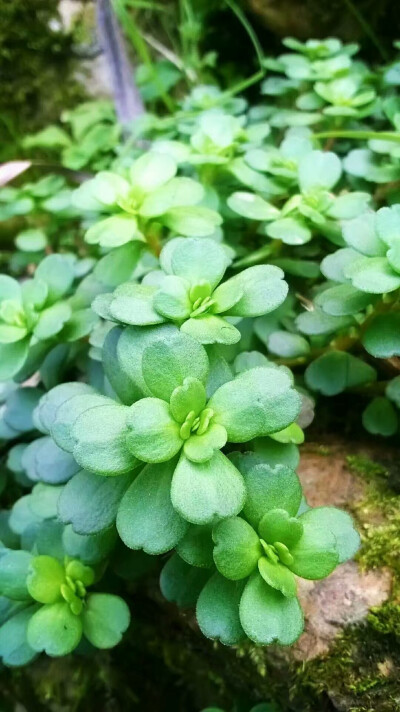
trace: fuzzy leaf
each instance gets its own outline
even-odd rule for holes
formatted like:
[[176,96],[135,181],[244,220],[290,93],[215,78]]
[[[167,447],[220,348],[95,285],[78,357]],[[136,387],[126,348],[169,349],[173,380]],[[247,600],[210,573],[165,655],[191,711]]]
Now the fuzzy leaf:
[[131,453],[140,460],[145,462],[160,463],[171,459],[177,454],[183,445],[181,437],[179,424],[174,420],[170,412],[169,405],[163,400],[156,398],[145,398],[133,404],[130,408],[126,420],[127,431],[126,436],[126,443]]
[[296,597],[287,598],[279,591],[269,586],[257,572],[247,583],[243,592],[240,603],[240,620],[245,632],[251,640],[259,645],[268,645],[274,643],[282,645],[290,645],[295,642],[303,630],[303,614],[299,603]]
[[289,377],[283,372],[273,369],[260,367],[251,369],[240,374],[233,380],[222,385],[214,394],[207,405],[214,410],[214,421],[224,426],[227,432],[229,442],[245,442],[259,436],[278,431],[290,424],[296,417],[299,411],[300,401],[298,394],[292,387],[292,383]]
[[67,603],[63,602],[54,603],[42,606],[38,611],[33,614],[28,624],[27,631],[27,639],[28,643],[35,651],[40,652],[44,651],[51,656],[60,656],[67,655],[75,649],[79,643],[82,635],[82,626],[81,619],[72,613]]
[[305,374],[305,379],[308,387],[319,392],[327,396],[332,396],[342,392],[348,388],[354,387],[375,381],[377,376],[375,369],[360,359],[348,353],[339,351],[330,351],[319,357],[307,367]]
[[72,437],[75,442],[73,450],[73,455],[82,468],[92,471],[98,474],[111,475],[119,475],[130,471],[138,464],[136,459],[126,444],[127,426],[127,419],[129,415],[129,408],[112,402],[110,404],[100,405],[84,412],[76,419],[72,428]]
[[219,573],[215,573],[206,584],[201,592],[197,602],[196,615],[200,629],[206,637],[217,640],[226,645],[234,645],[240,642],[245,636],[239,617],[239,604],[243,589],[243,582],[229,581],[223,578]]
[[264,554],[261,546],[259,537],[250,524],[239,517],[233,517],[223,521],[216,526],[213,531],[213,538],[215,545],[213,554],[215,563],[220,573],[226,578],[233,580],[237,580],[248,577],[256,568],[259,558]]
[[127,546],[133,549],[142,549],[149,554],[159,554],[164,553],[175,547],[187,531],[188,525],[172,507],[170,491],[172,478],[175,467],[175,461],[163,464],[146,466],[130,486],[123,497],[118,510],[117,527],[120,537]]
[[226,457],[218,450],[209,461],[202,463],[194,463],[187,459],[184,455],[180,458],[173,477],[171,491],[171,499],[174,507],[185,520],[196,524],[206,524],[215,522],[222,518],[236,515],[243,507],[245,496],[245,490],[242,476]]
[[123,634],[128,628],[130,621],[130,614],[128,606],[123,599],[118,596],[110,594],[94,593],[88,596],[83,612],[82,620],[83,624],[83,632],[85,636],[96,648],[103,649],[108,649],[113,647],[120,642]]

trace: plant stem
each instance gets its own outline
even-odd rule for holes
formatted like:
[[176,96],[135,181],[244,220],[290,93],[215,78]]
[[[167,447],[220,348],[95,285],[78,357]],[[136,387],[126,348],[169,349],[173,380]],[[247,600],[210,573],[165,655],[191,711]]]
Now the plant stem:
[[374,139],[378,140],[391,141],[395,143],[400,143],[400,132],[380,132],[357,130],[340,130],[334,131],[319,132],[312,135],[312,139],[337,138],[344,138],[364,140],[370,140]]

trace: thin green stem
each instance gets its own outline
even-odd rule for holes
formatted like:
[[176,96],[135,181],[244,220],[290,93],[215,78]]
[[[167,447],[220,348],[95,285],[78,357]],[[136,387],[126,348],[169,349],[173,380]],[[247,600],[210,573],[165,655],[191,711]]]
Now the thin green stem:
[[221,95],[221,99],[230,97],[238,94],[244,91],[249,87],[261,80],[264,76],[265,73],[263,68],[256,73],[238,83],[232,88],[224,91]]
[[254,47],[260,67],[262,68],[264,57],[263,49],[259,40],[251,24],[244,13],[240,6],[233,0],[225,0],[227,4],[238,19],[241,23],[248,35]]
[[389,59],[388,54],[379,39],[377,35],[370,24],[352,1],[353,0],[343,0],[343,1],[349,10],[354,16],[365,33],[369,37],[380,53],[384,61],[388,61]]
[[152,70],[154,76],[154,80],[160,92],[160,97],[168,111],[172,113],[175,111],[175,104],[169,95],[165,93],[161,84],[158,80],[156,70],[146,43],[140,32],[126,10],[125,0],[113,0],[113,4],[116,14],[119,19],[137,54],[142,63]]
[[313,134],[312,139],[339,138],[346,138],[358,140],[371,140],[375,139],[377,140],[392,141],[395,143],[400,143],[400,132],[381,132],[357,130],[336,130],[330,131],[320,132]]

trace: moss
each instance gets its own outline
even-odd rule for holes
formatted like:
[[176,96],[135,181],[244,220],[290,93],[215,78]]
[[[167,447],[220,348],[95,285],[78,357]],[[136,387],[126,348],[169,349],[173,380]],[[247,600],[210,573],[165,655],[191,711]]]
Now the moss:
[[357,558],[362,570],[387,566],[394,572],[394,593],[400,586],[400,558],[398,554],[400,547],[400,514],[399,497],[389,488],[389,470],[380,463],[363,456],[352,456],[347,456],[347,462],[350,468],[363,478],[366,482],[365,497],[354,505],[354,513],[359,521],[362,540],[362,547]]
[[74,38],[72,34],[63,31],[57,11],[57,3],[43,0],[0,0],[0,75],[2,79],[2,89],[0,97],[0,128],[1,160],[16,156],[23,133],[31,132],[57,119],[63,109],[73,106],[85,96],[84,90],[74,78],[76,63],[72,48]]
[[390,601],[379,607],[372,608],[368,616],[368,621],[374,630],[385,635],[393,635],[400,639],[400,603],[395,601]]
[[350,455],[345,458],[350,470],[354,471],[368,481],[378,478],[383,478],[387,477],[387,469],[380,463],[376,462],[365,456],[361,455]]
[[382,637],[382,631],[377,629],[371,619],[367,624],[356,626],[347,630],[340,636],[327,656],[310,661],[297,670],[292,688],[292,695],[296,700],[304,699],[305,709],[319,709],[313,706],[317,700],[327,694],[334,700],[346,700],[346,704],[337,708],[348,710],[348,712],[395,712],[398,708],[400,689],[399,674],[400,666],[398,642],[392,634],[386,637]]

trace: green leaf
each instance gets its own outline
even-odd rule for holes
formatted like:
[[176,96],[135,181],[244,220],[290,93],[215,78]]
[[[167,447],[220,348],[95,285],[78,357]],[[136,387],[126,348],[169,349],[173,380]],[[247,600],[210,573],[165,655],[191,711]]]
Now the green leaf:
[[302,192],[310,191],[316,188],[324,188],[329,190],[337,183],[341,176],[342,170],[340,158],[335,153],[331,152],[318,151],[316,150],[308,153],[299,160],[298,173],[299,184]]
[[388,398],[395,403],[396,407],[400,409],[400,376],[397,376],[391,380],[386,387],[385,393]]
[[108,217],[97,222],[89,228],[85,235],[85,240],[89,245],[97,244],[105,248],[116,248],[126,244],[130,241],[135,240],[143,241],[143,237],[139,231],[137,220],[134,216],[122,214]]
[[393,270],[385,257],[363,257],[346,267],[345,274],[351,281],[354,287],[362,291],[377,294],[387,293],[395,290],[400,287],[400,275]]
[[18,611],[5,622],[0,628],[0,655],[4,664],[11,667],[17,667],[25,665],[32,661],[36,657],[37,653],[27,642],[27,628],[32,615],[36,612],[38,606],[31,606]]
[[72,613],[68,604],[64,602],[59,602],[42,606],[38,611],[33,614],[28,624],[27,631],[27,639],[28,643],[35,651],[40,652],[44,651],[51,656],[61,656],[66,655],[73,651],[79,643],[82,635],[82,624],[80,618]]
[[105,374],[113,389],[121,401],[126,405],[130,405],[141,397],[141,391],[137,384],[129,376],[122,367],[118,355],[118,345],[123,333],[122,329],[118,327],[114,327],[108,333],[104,341],[102,351],[102,362]]
[[73,455],[82,468],[92,471],[98,474],[111,475],[123,474],[132,470],[138,464],[136,459],[132,454],[126,443],[127,427],[127,420],[130,408],[111,402],[85,411],[78,416],[72,427],[72,437],[75,442],[73,450]]
[[49,433],[55,420],[57,411],[60,406],[70,398],[79,394],[94,393],[94,389],[87,384],[79,382],[70,382],[58,385],[53,388],[47,393],[42,396],[36,409],[35,414],[39,422],[40,430],[45,433]]
[[123,330],[117,344],[117,363],[123,372],[138,388],[143,395],[148,396],[154,395],[147,385],[143,377],[142,366],[143,355],[146,348],[150,345],[159,341],[168,343],[168,338],[175,339],[180,335],[178,328],[171,324],[166,324],[162,325],[149,327],[129,327]]
[[187,563],[193,566],[204,568],[214,568],[212,530],[212,525],[205,525],[201,526],[195,525],[189,525],[186,533],[176,546],[176,550],[180,557]]
[[154,298],[157,291],[155,287],[144,285],[140,285],[128,282],[118,287],[113,294],[112,300],[109,306],[109,310],[111,317],[125,324],[138,325],[148,325],[159,324],[164,321],[164,317],[154,309]]
[[40,388],[28,387],[21,387],[12,392],[7,399],[6,405],[3,416],[4,420],[10,427],[19,432],[28,432],[35,429],[35,425],[33,421],[33,413],[43,393]]
[[292,516],[296,515],[301,502],[302,494],[301,484],[297,475],[293,470],[284,465],[277,465],[273,468],[265,463],[260,463],[260,456],[242,457],[236,463],[244,478],[247,492],[247,497],[243,512],[247,520],[257,529],[261,519],[269,510],[284,509]]
[[5,274],[0,274],[0,303],[4,300],[9,300],[21,303],[21,287],[17,280]]
[[48,604],[61,600],[61,587],[65,582],[65,573],[64,568],[58,560],[50,556],[43,555],[41,556],[35,556],[30,563],[27,579],[27,587],[32,598],[41,603]]
[[63,548],[67,555],[78,559],[86,565],[93,566],[101,562],[110,555],[115,546],[117,538],[115,528],[113,527],[91,535],[81,535],[73,531],[72,527],[69,525],[63,528],[62,539]]
[[303,333],[310,336],[328,335],[349,327],[354,323],[353,317],[336,317],[326,314],[321,310],[317,308],[316,309],[302,313],[296,318],[295,323],[298,329]]
[[199,380],[192,377],[186,377],[182,385],[175,388],[170,397],[170,408],[173,418],[179,423],[183,423],[187,415],[192,411],[196,416],[205,408],[206,402],[206,392],[203,384]]
[[189,319],[185,321],[181,328],[182,332],[190,336],[198,341],[202,344],[210,344],[219,343],[229,345],[236,343],[240,340],[240,333],[238,329],[230,323],[224,319],[215,315],[205,314],[198,317]]
[[251,640],[259,645],[268,645],[274,643],[282,645],[290,645],[294,643],[303,631],[303,614],[299,603],[296,597],[287,598],[279,591],[270,587],[257,572],[247,583],[243,592],[240,603],[240,620],[245,632]]
[[254,450],[255,452],[260,454],[266,464],[273,468],[279,464],[285,465],[291,469],[296,470],[300,459],[299,450],[294,443],[283,443],[275,441],[267,437],[256,439],[253,444]]
[[0,595],[11,599],[20,601],[29,600],[29,593],[27,589],[26,579],[28,574],[29,567],[32,557],[30,553],[23,551],[2,550],[0,552]]
[[221,522],[213,529],[213,538],[215,545],[213,554],[215,563],[220,573],[226,578],[234,580],[242,579],[247,577],[256,569],[259,558],[263,555],[263,551],[259,537],[250,524],[239,517],[232,517]]
[[51,304],[63,297],[70,289],[74,280],[74,270],[71,262],[66,256],[54,254],[44,258],[38,266],[35,273],[34,281],[41,280],[46,283],[48,290],[47,303]]
[[382,256],[386,254],[387,247],[378,236],[376,232],[376,217],[374,212],[368,212],[351,220],[346,221],[342,227],[342,231],[344,239],[347,245],[363,255],[371,257]]
[[297,592],[296,580],[292,572],[284,565],[279,562],[272,562],[266,557],[259,558],[258,565],[259,573],[267,584],[273,588],[281,592],[286,598],[292,598],[296,596]]
[[14,343],[19,341],[25,337],[28,333],[26,328],[12,325],[8,324],[0,324],[0,343],[4,344],[9,343]]
[[327,396],[332,396],[342,392],[348,388],[359,386],[375,381],[377,376],[375,369],[360,359],[348,353],[339,351],[330,351],[319,357],[308,366],[305,373],[305,379],[308,387]]
[[57,446],[55,442],[49,437],[44,437],[36,440],[28,445],[23,455],[22,462],[26,470],[28,477],[33,480],[38,480],[48,484],[62,484],[68,481],[72,476],[78,472],[79,466],[71,455],[67,453]]
[[281,330],[270,333],[267,343],[268,350],[275,355],[285,358],[297,358],[305,356],[310,352],[310,345],[306,339],[300,335]]
[[349,192],[338,196],[328,212],[329,216],[338,220],[348,220],[356,217],[361,214],[366,212],[371,199],[371,194],[364,192]]
[[222,449],[227,441],[227,434],[224,427],[215,423],[211,423],[206,432],[200,435],[196,432],[191,435],[184,443],[184,453],[189,460],[196,463],[202,463],[211,459],[216,451]]
[[301,537],[303,530],[302,523],[296,517],[290,517],[289,513],[284,509],[272,509],[267,511],[260,521],[258,527],[259,535],[269,544],[273,544],[276,542],[280,542],[290,549]]
[[75,440],[72,435],[72,429],[75,422],[80,415],[91,408],[110,403],[110,399],[93,392],[94,393],[81,393],[68,398],[62,403],[57,408],[54,421],[51,427],[51,435],[58,446],[67,451],[72,453],[75,444]]
[[346,267],[360,258],[360,253],[350,248],[342,248],[333,253],[326,256],[322,261],[320,267],[321,267],[321,271],[326,278],[333,281],[343,283],[349,282],[349,279],[345,275]]
[[174,159],[168,155],[154,152],[147,152],[137,159],[133,164],[130,170],[130,176],[131,182],[145,193],[151,192],[157,190],[168,181],[175,176],[177,169],[177,165]]
[[376,358],[389,358],[400,355],[400,313],[389,313],[387,314],[380,314],[375,317],[368,326],[362,337],[362,343],[367,352]]
[[114,249],[98,261],[94,269],[94,274],[102,283],[114,288],[131,278],[141,256],[144,247],[142,243],[136,241],[127,243]]
[[206,351],[203,346],[190,336],[176,331],[171,331],[158,340],[144,348],[142,359],[142,371],[144,380],[148,390],[156,397],[168,401],[175,389],[183,384],[186,377],[193,377],[205,384],[208,375],[209,365]]
[[400,214],[399,205],[396,204],[389,207],[384,207],[379,209],[376,214],[376,230],[379,237],[386,245],[391,246],[397,242],[399,236],[400,226]]
[[197,206],[189,206],[185,207],[175,207],[164,214],[162,218],[163,223],[172,231],[179,234],[190,237],[206,237],[213,234],[216,228],[222,223],[222,219],[218,213],[205,207]]
[[362,413],[362,419],[363,425],[368,432],[375,435],[380,435],[384,437],[389,437],[393,435],[397,432],[399,423],[396,411],[390,401],[384,397],[377,397],[372,399]]
[[118,596],[110,594],[94,593],[87,597],[86,604],[83,610],[82,620],[83,624],[83,633],[88,640],[97,648],[102,649],[108,649],[113,647],[121,641],[123,634],[129,626],[130,620],[130,614],[128,606],[123,599]]
[[279,210],[270,203],[266,201],[261,197],[253,193],[247,192],[235,192],[228,198],[227,203],[231,210],[248,219],[262,221],[268,221],[278,218],[279,214]]
[[240,582],[228,581],[216,572],[208,581],[201,592],[197,602],[196,611],[196,617],[202,633],[207,637],[219,641],[225,645],[235,645],[245,638],[245,634],[241,625],[239,615],[239,606],[244,584]]
[[28,356],[30,339],[30,336],[13,343],[0,343],[0,381],[6,381],[14,377],[18,373],[25,363]]
[[267,225],[265,229],[268,236],[281,241],[288,245],[302,245],[310,241],[312,237],[312,232],[304,223],[300,218],[285,217],[277,220]]
[[15,239],[15,243],[18,249],[24,252],[38,252],[44,250],[47,244],[47,238],[45,232],[39,228],[31,228],[20,232]]
[[129,449],[138,459],[145,462],[160,463],[171,459],[177,454],[183,445],[180,435],[180,426],[172,417],[168,403],[158,398],[145,398],[132,405],[126,418],[126,442]]
[[191,178],[180,177],[171,179],[165,184],[147,196],[141,206],[139,212],[143,216],[147,218],[152,218],[162,215],[172,208],[183,206],[190,206],[198,203],[204,198],[204,189],[202,185]]
[[196,524],[205,524],[212,523],[222,518],[236,515],[243,507],[245,496],[245,490],[242,476],[226,457],[218,450],[209,461],[202,463],[194,463],[187,459],[184,455],[180,458],[173,477],[171,489],[171,499],[174,507],[185,520]]
[[375,301],[376,297],[366,292],[357,289],[349,284],[343,284],[326,289],[319,294],[316,300],[316,304],[323,309],[323,311],[333,316],[344,316],[356,314],[357,312],[362,311]]
[[149,554],[159,554],[164,553],[175,547],[187,531],[188,525],[173,508],[170,495],[171,483],[175,467],[175,461],[166,464],[146,466],[130,486],[123,497],[118,510],[117,523],[118,532],[125,545],[133,549],[142,549]]
[[305,579],[318,580],[326,577],[335,569],[339,562],[339,555],[336,545],[336,538],[325,522],[321,527],[321,521],[314,522],[312,517],[307,517],[308,512],[300,516],[299,520],[303,526],[303,531],[302,535],[295,545],[291,547],[290,552],[293,557],[293,563],[288,566],[293,573]]
[[160,579],[160,585],[161,591],[164,596],[169,602],[176,603],[179,607],[184,608],[193,607],[196,603],[198,597],[206,582],[211,575],[209,570],[191,566],[184,561],[175,553],[168,560],[161,572]]
[[33,331],[34,335],[37,339],[45,340],[54,336],[62,330],[66,322],[71,318],[72,312],[70,305],[65,302],[59,302],[46,309],[41,313],[38,321]]
[[97,326],[100,323],[98,317],[91,308],[86,308],[75,311],[64,326],[60,338],[62,341],[71,342],[81,339],[84,337],[89,335]]
[[186,280],[192,285],[202,284],[207,281],[213,290],[221,280],[230,262],[226,252],[221,245],[210,239],[191,238],[187,240],[177,238],[168,243],[161,252],[160,259],[161,265],[165,272],[174,274]]
[[[283,280],[284,274],[280,268],[269,265],[257,265],[243,271],[218,287],[213,294],[215,301],[214,309],[218,312],[225,311],[230,316],[236,316],[255,317],[272,311],[282,304],[288,294],[288,284]],[[232,298],[234,294],[240,295],[239,299]]]
[[298,394],[292,387],[291,379],[284,373],[275,369],[259,367],[241,373],[233,380],[222,385],[214,394],[207,405],[214,410],[214,421],[224,426],[227,432],[229,442],[245,442],[256,437],[281,430],[293,421],[299,412],[300,402]]
[[57,503],[62,487],[45,484],[41,482],[35,485],[30,496],[30,506],[32,513],[41,519],[51,519],[57,516]]
[[360,537],[355,528],[353,519],[348,513],[335,507],[328,507],[324,506],[310,509],[302,515],[299,520],[302,524],[306,523],[321,529],[327,529],[332,532],[336,540],[335,546],[339,559],[338,563],[342,563],[353,557],[357,551],[360,545]]
[[190,284],[187,281],[179,277],[172,275],[168,275],[163,280],[160,289],[155,293],[153,301],[155,310],[164,317],[171,320],[180,321],[189,317],[192,309],[192,304],[189,295]]
[[115,478],[105,477],[82,470],[72,478],[62,490],[58,503],[58,515],[65,524],[71,523],[75,532],[84,535],[97,533],[112,526],[115,521],[119,505],[124,494],[132,481],[132,475],[121,475]]

